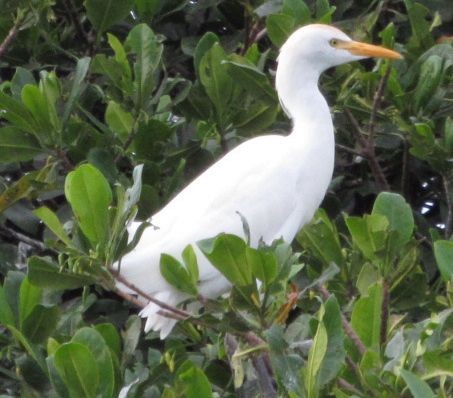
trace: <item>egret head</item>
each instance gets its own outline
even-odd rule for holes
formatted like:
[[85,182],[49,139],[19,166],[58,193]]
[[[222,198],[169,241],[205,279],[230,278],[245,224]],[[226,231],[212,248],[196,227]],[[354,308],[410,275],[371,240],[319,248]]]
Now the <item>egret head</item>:
[[278,64],[276,76],[276,88],[283,108],[290,118],[303,114],[304,109],[308,112],[304,120],[308,120],[310,115],[316,113],[310,108],[317,107],[319,102],[325,101],[322,97],[315,101],[315,97],[318,93],[317,85],[320,74],[325,70],[331,67],[349,62],[371,57],[391,58],[396,59],[402,57],[398,52],[381,47],[355,41],[338,29],[329,25],[314,24],[304,26],[293,33],[282,46],[278,60]]
[[320,24],[311,24],[303,27],[294,32],[287,40],[280,50],[279,63],[284,62],[293,62],[297,64],[302,60],[304,64],[309,65],[319,73],[331,67],[345,63],[370,57],[392,58],[395,59],[401,58],[400,54],[394,51],[381,47],[355,41],[338,29],[332,26]]

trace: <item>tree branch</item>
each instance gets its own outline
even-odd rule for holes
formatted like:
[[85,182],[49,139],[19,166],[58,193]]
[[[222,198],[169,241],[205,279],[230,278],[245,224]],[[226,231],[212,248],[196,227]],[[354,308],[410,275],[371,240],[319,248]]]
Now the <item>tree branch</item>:
[[22,22],[22,18],[17,18],[15,23],[11,29],[9,31],[7,35],[3,41],[0,45],[0,59],[2,58],[7,51],[9,47],[16,37],[19,32],[21,23]]
[[375,133],[376,119],[377,113],[381,105],[383,96],[388,80],[391,70],[391,66],[389,65],[386,70],[379,83],[378,88],[374,94],[373,103],[370,119],[368,127],[368,141],[370,145],[373,144],[374,149],[374,139]]
[[[342,320],[342,325],[344,330],[346,334],[354,344],[361,355],[363,356],[366,350],[366,348],[360,338],[355,332],[352,328],[344,314],[341,314]],[[324,300],[326,300],[330,297],[331,293],[323,286],[318,287],[320,293]]]
[[385,190],[389,192],[390,188],[384,173],[377,159],[374,147],[374,140],[371,141],[364,138],[362,130],[358,122],[350,111],[349,109],[345,108],[345,113],[350,121],[353,127],[352,131],[357,138],[361,149],[360,154],[367,160],[373,176],[376,183],[379,191]]
[[[163,309],[168,311],[179,316],[178,320],[179,319],[186,319],[192,316],[191,314],[185,311],[170,305],[159,300],[148,294],[133,284],[128,281],[121,275],[117,272],[111,269],[110,271],[116,280],[128,288],[133,291],[138,295],[150,302],[152,302],[157,305]],[[114,289],[115,292],[118,293],[118,289]],[[120,295],[120,296],[125,298],[124,294]],[[145,306],[139,305],[142,309]],[[130,301],[129,299],[126,300]]]
[[0,234],[6,237],[7,238],[13,238],[17,240],[25,243],[41,251],[50,250],[44,243],[38,240],[31,238],[12,229],[5,226],[0,226]]
[[348,382],[344,379],[340,377],[337,379],[337,383],[339,387],[352,393],[356,395],[361,397],[364,396],[361,391],[360,391],[354,386]]
[[446,174],[443,174],[442,177],[443,186],[445,193],[447,209],[447,217],[445,222],[445,226],[444,235],[445,239],[449,239],[450,236],[453,231],[453,173],[450,173],[450,175]]
[[389,316],[389,304],[390,300],[389,285],[386,279],[384,277],[383,282],[383,299],[381,305],[381,316],[380,339],[380,347],[383,347],[387,339],[388,320]]

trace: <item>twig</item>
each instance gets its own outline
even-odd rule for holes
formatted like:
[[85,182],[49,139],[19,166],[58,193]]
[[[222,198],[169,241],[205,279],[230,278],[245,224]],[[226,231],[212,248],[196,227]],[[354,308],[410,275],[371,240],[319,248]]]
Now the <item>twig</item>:
[[118,154],[117,155],[114,160],[115,164],[119,161],[126,152],[129,147],[132,143],[136,136],[138,127],[138,123],[139,117],[137,116],[134,122],[132,129],[122,147],[122,152]]
[[261,40],[267,33],[267,29],[265,28],[262,29],[255,35],[254,42],[257,42]]
[[[255,346],[266,344],[267,343],[254,333],[252,332],[247,332],[244,337],[250,345]],[[267,352],[265,352],[261,355],[266,358],[266,364],[268,371],[271,375],[273,374],[272,367],[271,365],[269,356]]]
[[[362,130],[357,120],[352,113],[348,108],[344,108],[345,113],[351,123],[353,127],[352,131],[358,140],[360,146],[363,148],[367,146],[367,140],[364,138]],[[363,156],[365,154],[361,153],[362,157]]]
[[348,147],[341,144],[336,143],[335,146],[339,149],[357,156],[363,156],[363,154],[362,153],[358,151]]
[[64,0],[63,2],[70,18],[80,36],[89,44],[91,44],[91,42],[90,38],[80,22],[78,15],[74,7],[72,0]]
[[361,155],[367,159],[370,168],[379,191],[389,191],[390,187],[388,183],[384,173],[377,159],[374,147],[374,141],[372,142],[364,138],[362,130],[358,122],[350,111],[349,109],[345,108],[345,112],[353,127],[352,131],[358,139],[359,144],[361,148]]
[[380,339],[380,347],[383,347],[386,341],[387,337],[387,333],[389,313],[389,304],[390,300],[389,285],[386,279],[384,277],[383,282],[383,298],[381,306],[381,316]]
[[57,148],[56,151],[57,156],[63,163],[65,167],[68,171],[70,171],[74,169],[74,166],[68,157],[65,151],[60,148]]
[[373,103],[368,129],[368,141],[370,145],[373,144],[374,149],[374,141],[376,121],[377,112],[380,108],[383,96],[391,70],[391,66],[387,66],[387,68],[379,83],[378,88],[374,94]]
[[[365,346],[358,335],[355,332],[352,328],[344,314],[341,314],[343,328],[347,336],[349,337],[356,347],[361,355],[363,356],[366,350]],[[330,297],[331,293],[324,286],[320,286],[319,291],[324,300],[326,300]]]
[[140,308],[144,308],[146,305],[147,304],[134,296],[121,290],[118,288],[114,288],[114,293],[115,293],[119,296],[125,300],[130,302]]
[[365,396],[368,397],[376,397],[376,393],[372,390],[371,390],[367,387],[367,383],[358,365],[348,356],[345,357],[347,365],[351,368],[355,375],[357,379],[361,381],[362,386],[365,390]]
[[401,182],[401,192],[405,197],[407,186],[408,168],[409,154],[409,150],[407,141],[404,137],[403,142],[403,156],[402,161]]
[[338,386],[354,394],[359,396],[363,396],[362,392],[360,391],[354,386],[348,382],[344,379],[340,377],[337,380]]
[[447,218],[445,222],[445,226],[444,235],[447,240],[450,236],[453,230],[453,184],[452,186],[453,173],[450,173],[451,175],[446,174],[442,175],[443,188],[444,188],[446,200],[447,210]]
[[14,230],[6,227],[4,226],[0,226],[0,234],[8,238],[13,238],[19,241],[21,241],[25,243],[42,251],[48,250],[48,248],[42,242],[29,237]]
[[122,284],[136,293],[143,298],[157,305],[163,309],[180,316],[182,320],[191,317],[191,314],[183,310],[177,308],[173,306],[167,304],[159,300],[148,294],[133,284],[128,281],[120,274],[113,270],[110,271],[118,282],[122,283]]
[[3,41],[0,45],[0,57],[1,59],[8,49],[8,48],[14,40],[19,32],[21,23],[22,22],[22,18],[18,18],[13,26],[9,31],[7,35]]

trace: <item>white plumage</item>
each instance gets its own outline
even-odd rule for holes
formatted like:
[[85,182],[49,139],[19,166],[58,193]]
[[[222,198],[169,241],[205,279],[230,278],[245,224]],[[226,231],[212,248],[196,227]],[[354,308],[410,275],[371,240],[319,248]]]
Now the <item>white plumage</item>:
[[[399,58],[399,54],[390,50],[353,41],[341,31],[330,26],[316,24],[306,26],[294,32],[283,46],[279,55],[276,79],[276,87],[282,106],[293,122],[293,130],[288,136],[268,135],[251,139],[232,150],[193,181],[160,211],[151,218],[152,223],[159,229],[147,228],[136,248],[121,260],[121,273],[124,278],[147,293],[170,305],[176,305],[188,298],[165,281],[159,270],[160,255],[165,252],[181,260],[181,251],[190,243],[196,250],[199,268],[199,291],[203,296],[214,298],[228,291],[230,284],[208,261],[197,248],[196,242],[224,232],[244,236],[243,225],[238,212],[245,217],[250,227],[251,245],[256,246],[261,238],[267,243],[282,237],[289,243],[301,227],[310,220],[324,197],[332,175],[334,162],[334,132],[328,105],[318,89],[318,78],[326,68],[371,56]],[[145,331],[158,330],[162,339],[170,333],[176,321],[159,315],[160,307],[150,302],[139,314],[147,318]],[[133,233],[140,223],[133,223],[129,232]]]

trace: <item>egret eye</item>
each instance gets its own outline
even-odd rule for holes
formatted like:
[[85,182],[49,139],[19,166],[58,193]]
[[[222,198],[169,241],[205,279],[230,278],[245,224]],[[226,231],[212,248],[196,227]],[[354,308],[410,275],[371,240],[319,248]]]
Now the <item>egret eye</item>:
[[332,47],[336,47],[338,44],[338,40],[336,39],[331,39],[329,42],[329,43]]

